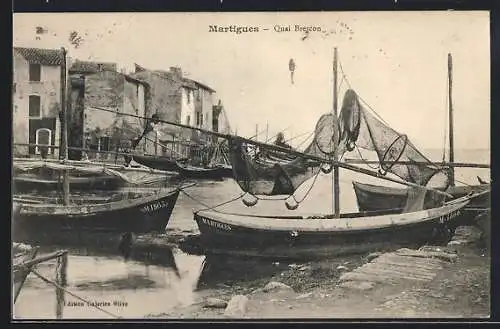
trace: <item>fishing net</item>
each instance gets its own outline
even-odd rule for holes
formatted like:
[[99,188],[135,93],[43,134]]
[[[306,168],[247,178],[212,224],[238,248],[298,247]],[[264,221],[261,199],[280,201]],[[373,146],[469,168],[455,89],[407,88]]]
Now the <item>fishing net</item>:
[[310,178],[318,174],[320,170],[328,171],[332,168],[326,168],[320,163],[329,159],[338,144],[339,137],[336,118],[331,114],[321,116],[316,126],[314,139],[302,153],[311,156],[319,158],[314,160],[300,155],[296,155],[284,149],[277,151],[275,147],[265,145],[256,147],[248,144],[241,138],[233,137],[229,140],[229,148],[234,177],[242,190],[253,195],[265,195],[269,196],[284,195],[292,195],[299,187],[303,183]]
[[348,90],[345,95],[339,119],[339,123],[341,134],[341,147],[342,151],[352,151],[356,146],[362,149],[376,152],[380,165],[380,173],[383,174],[391,173],[408,182],[414,183],[423,186],[427,185],[431,179],[439,179],[442,184],[447,184],[447,177],[443,169],[435,165],[420,152],[417,149],[410,141],[407,136],[396,131],[380,120],[362,106],[356,94],[353,90]]
[[[400,133],[390,127],[380,119],[365,109],[361,103],[356,93],[352,90],[346,90],[339,118],[340,142],[339,149],[340,153],[353,151],[357,147],[370,151],[376,152],[379,163],[379,174],[384,175],[392,173],[405,181],[419,185],[442,189],[446,189],[448,185],[447,169],[435,165],[420,152],[411,142],[406,135]],[[434,192],[432,197],[439,201],[443,198]]]

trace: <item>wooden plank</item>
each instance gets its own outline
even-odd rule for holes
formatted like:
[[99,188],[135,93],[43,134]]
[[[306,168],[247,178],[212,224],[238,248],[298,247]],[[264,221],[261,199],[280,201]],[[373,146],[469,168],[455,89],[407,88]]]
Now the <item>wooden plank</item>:
[[378,263],[374,263],[370,266],[368,267],[373,267],[377,268],[381,267],[392,268],[396,268],[402,271],[424,272],[435,272],[441,269],[442,268],[434,267],[428,267],[412,266],[412,264],[403,264],[405,265],[385,262],[380,262]]
[[340,282],[349,281],[364,281],[380,283],[385,283],[394,281],[393,278],[382,277],[380,276],[367,274],[365,273],[350,272],[342,275],[339,280]]
[[373,263],[379,263],[379,262],[399,264],[409,266],[414,266],[424,268],[438,268],[436,267],[442,268],[443,263],[439,260],[435,259],[437,261],[428,262],[430,261],[421,261],[412,257],[414,259],[407,259],[410,257],[379,257],[378,259],[372,262]]
[[450,262],[450,261],[454,261],[459,257],[455,254],[452,254],[444,252],[432,251],[422,251],[403,248],[397,251],[396,250],[396,254],[404,256],[418,257],[425,258],[436,258]]
[[407,263],[398,262],[387,260],[381,260],[376,263],[378,264],[385,264],[389,266],[397,266],[403,268],[403,267],[416,269],[423,270],[438,270],[442,269],[442,266],[438,265],[426,265]]
[[395,272],[397,272],[403,275],[408,274],[412,274],[424,276],[430,276],[435,274],[436,270],[432,271],[433,270],[424,269],[426,270],[416,268],[396,266],[384,264],[373,264],[370,266],[364,266],[358,269],[362,271],[381,270],[385,270]]
[[434,272],[420,271],[413,269],[393,267],[389,267],[382,265],[377,266],[375,265],[373,266],[360,268],[360,272],[367,273],[384,273],[398,276],[402,278],[414,278],[431,279],[437,274]]
[[414,275],[398,273],[392,270],[383,269],[369,268],[365,268],[367,269],[359,270],[354,273],[368,275],[368,276],[372,275],[377,277],[381,277],[397,279],[411,280],[424,281],[430,281],[434,276],[431,277],[429,276]]
[[423,264],[437,264],[441,265],[444,264],[443,260],[436,258],[417,257],[405,255],[390,254],[386,254],[379,257],[377,258],[384,259],[389,259],[395,261],[399,261],[408,263]]

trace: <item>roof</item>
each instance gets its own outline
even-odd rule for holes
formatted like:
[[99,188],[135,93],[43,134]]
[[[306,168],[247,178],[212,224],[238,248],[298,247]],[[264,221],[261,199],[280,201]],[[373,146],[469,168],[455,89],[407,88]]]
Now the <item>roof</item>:
[[125,80],[132,83],[141,84],[145,86],[150,86],[148,85],[150,84],[145,81],[137,79],[129,75],[113,70],[103,70],[101,71],[92,73],[87,76],[90,76],[95,75],[104,72],[109,72],[120,75],[124,76]]
[[192,81],[186,78],[183,78],[182,85],[183,87],[191,89],[197,89],[197,88],[196,84]]
[[99,72],[104,70],[113,71],[117,71],[117,63],[103,62],[84,61],[76,60],[71,66],[69,69],[70,72],[87,73],[94,73]]
[[[148,71],[156,74],[165,79],[175,81],[174,74],[172,71],[160,70],[151,70],[139,65],[135,63],[134,62],[135,68],[135,75],[137,75],[137,73],[144,72]],[[194,89],[202,88],[211,92],[216,92],[215,90],[204,84],[198,81],[191,79],[183,77],[182,80],[182,86],[187,88]]]
[[13,50],[31,64],[37,64],[51,66],[60,66],[64,61],[64,56],[62,50],[51,49],[31,48],[18,47],[14,47]]
[[204,84],[198,81],[187,78],[184,78],[184,80],[188,83],[193,83],[197,86],[202,88],[211,92],[216,92],[215,90]]

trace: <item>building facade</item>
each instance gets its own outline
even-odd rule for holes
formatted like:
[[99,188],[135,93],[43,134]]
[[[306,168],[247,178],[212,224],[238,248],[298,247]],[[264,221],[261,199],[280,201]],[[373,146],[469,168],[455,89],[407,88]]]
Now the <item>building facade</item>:
[[[14,156],[40,156],[41,147],[35,146],[26,146],[18,144],[42,144],[50,146],[58,146],[60,138],[60,126],[59,113],[61,109],[61,78],[64,55],[61,50],[13,47],[13,77],[12,96],[13,118],[13,150]],[[47,148],[47,157],[58,157],[58,149]]]
[[[157,113],[160,119],[207,130],[224,132],[229,131],[229,124],[225,115],[222,106],[216,109],[214,101],[216,97],[215,90],[197,81],[183,77],[182,69],[178,67],[171,67],[169,71],[146,69],[136,64],[136,71],[132,76],[140,80],[147,82],[150,87],[147,103],[149,103],[147,116]],[[211,136],[206,136],[190,129],[177,128],[171,125],[159,125],[155,132],[149,133],[149,140],[159,140],[162,146],[148,147],[148,140],[143,147],[146,153],[161,154],[176,154],[180,156],[189,156],[190,145],[194,143],[198,144],[211,140]]]
[[[101,70],[95,73],[87,74],[72,74],[71,111],[71,121],[74,131],[71,146],[82,147],[90,150],[87,154],[88,158],[110,159],[113,154],[98,153],[94,151],[114,152],[122,150],[136,138],[141,135],[145,125],[145,120],[138,118],[146,116],[146,95],[149,88],[148,84],[116,71]],[[133,117],[128,115],[138,116]]]

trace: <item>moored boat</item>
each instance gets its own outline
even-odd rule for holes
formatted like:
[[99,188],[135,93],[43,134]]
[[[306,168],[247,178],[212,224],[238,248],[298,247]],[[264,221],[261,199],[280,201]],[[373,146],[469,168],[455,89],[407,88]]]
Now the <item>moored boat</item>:
[[193,214],[200,230],[202,245],[209,253],[245,256],[283,258],[308,258],[336,256],[345,254],[365,252],[386,247],[401,246],[424,243],[437,237],[448,229],[453,229],[456,219],[470,201],[471,196],[466,196],[446,203],[442,207],[405,213],[400,210],[385,210],[378,212],[370,212],[342,214],[339,219],[331,215],[293,216],[266,216],[235,214],[216,211],[198,211]]
[[[51,191],[56,190],[62,186],[62,173],[61,169],[65,168],[64,165],[42,161],[13,161],[14,174],[13,177],[13,189],[14,193],[23,193],[31,191]],[[100,167],[92,164],[80,165],[80,170],[72,170],[68,176],[70,188],[74,190],[116,190],[124,185],[124,180],[118,175],[111,175]]]
[[[303,216],[259,215],[224,212],[211,208],[194,212],[194,219],[199,227],[201,243],[207,253],[246,256],[278,258],[309,258],[327,257],[408,246],[417,246],[430,242],[448,242],[455,228],[461,224],[462,214],[473,198],[481,198],[489,193],[489,188],[480,192],[472,192],[458,198],[433,186],[447,186],[450,180],[445,168],[431,162],[410,142],[409,138],[390,127],[368,104],[365,108],[362,100],[350,86],[345,93],[340,113],[337,117],[337,51],[334,55],[334,104],[333,113],[323,114],[316,124],[313,141],[301,152],[256,142],[236,136],[228,137],[235,180],[245,194],[240,198],[247,207],[255,206],[261,200],[284,200],[288,210],[295,210],[310,192],[320,173],[328,174],[333,172],[333,202],[334,214],[314,214]],[[379,211],[341,214],[340,209],[339,168],[345,169],[406,186],[403,202],[395,207],[385,208]],[[377,153],[378,172],[359,167],[340,161],[347,152],[359,151],[359,148]],[[269,151],[279,151],[291,155],[288,159],[284,157],[259,159],[258,152],[251,153],[248,144],[256,146],[262,155]],[[304,182],[310,179],[312,183],[302,198],[297,199],[295,193]],[[249,194],[254,200],[247,200]]]
[[[353,181],[353,185],[357,201],[358,207],[360,211],[375,211],[387,209],[398,209],[403,208],[406,202],[408,190],[401,188],[367,184]],[[472,219],[483,211],[487,210],[490,206],[490,199],[491,195],[489,191],[491,188],[490,184],[479,184],[481,185],[463,186],[451,186],[445,191],[455,198],[459,198],[472,192],[480,194],[471,199],[470,203],[464,208],[463,215],[465,221]]]
[[195,179],[209,179],[220,180],[224,178],[232,177],[232,168],[229,166],[217,165],[210,167],[201,167],[188,165],[184,165],[178,164],[178,170],[181,176],[186,178]]
[[61,232],[72,232],[77,233],[84,232],[135,233],[164,232],[170,218],[179,194],[179,189],[136,193],[118,193],[108,198],[94,199],[82,197],[73,199],[71,204],[65,205],[58,200],[51,201],[27,196],[18,198],[17,202],[23,204],[20,213],[14,220],[13,227],[13,236],[20,241],[27,236],[45,234],[57,234]]
[[149,168],[166,171],[178,171],[178,166],[176,160],[169,157],[161,157],[150,155],[140,155],[134,154],[132,157],[134,161]]
[[[114,190],[120,188],[123,184],[123,180],[117,177],[108,175],[98,175],[80,176],[69,176],[69,183],[72,190]],[[13,177],[13,190],[16,192],[39,191],[49,191],[57,189],[62,185],[62,179],[51,177],[44,178],[37,175],[21,175]]]

